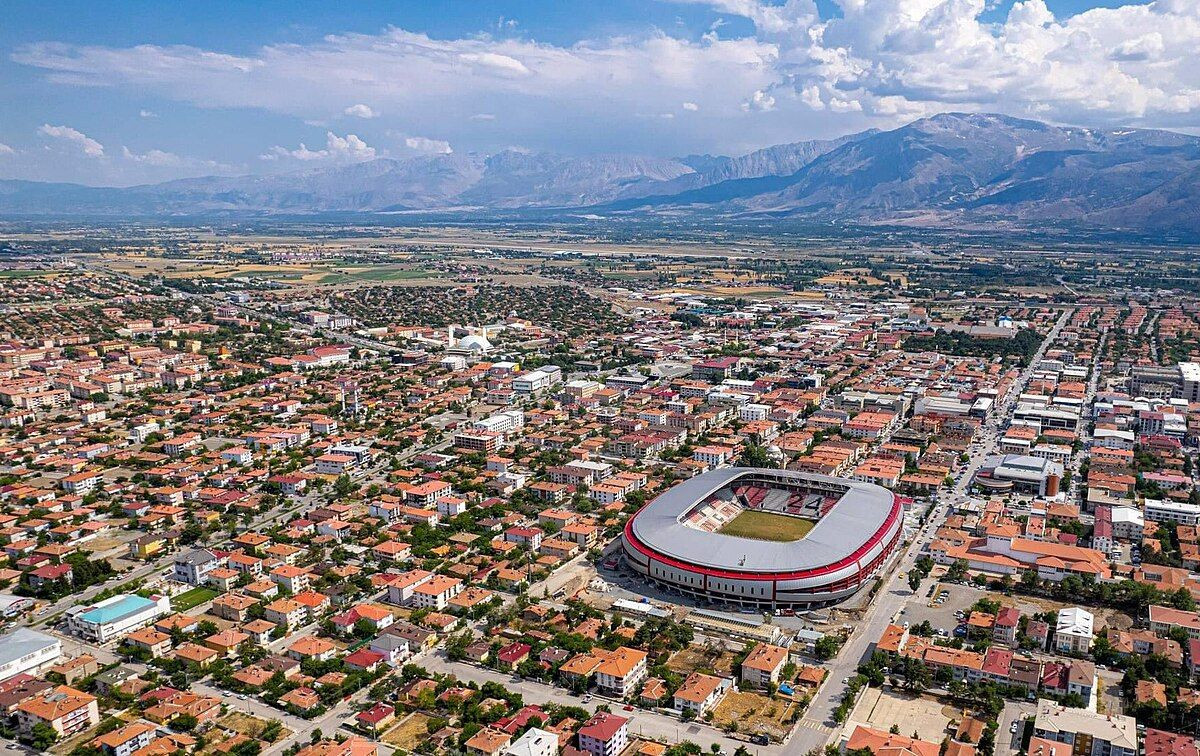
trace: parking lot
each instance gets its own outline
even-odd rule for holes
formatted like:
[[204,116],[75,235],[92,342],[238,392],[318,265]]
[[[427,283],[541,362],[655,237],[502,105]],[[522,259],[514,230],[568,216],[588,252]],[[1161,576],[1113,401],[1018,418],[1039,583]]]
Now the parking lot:
[[[901,623],[907,622],[911,625],[917,625],[927,620],[935,629],[942,628],[951,634],[959,622],[954,613],[959,610],[965,611],[985,593],[969,586],[940,582],[933,579],[926,579],[917,593],[907,604],[897,621]],[[929,606],[935,595],[944,591],[947,596],[939,605]],[[934,596],[927,595],[936,584],[937,588]]]

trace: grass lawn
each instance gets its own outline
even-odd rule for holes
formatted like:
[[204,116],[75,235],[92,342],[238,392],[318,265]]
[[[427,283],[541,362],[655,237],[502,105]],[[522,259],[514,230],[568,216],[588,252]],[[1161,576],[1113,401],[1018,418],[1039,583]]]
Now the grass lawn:
[[799,540],[808,534],[815,527],[815,522],[807,519],[768,512],[748,510],[738,515],[718,532],[723,535],[736,536],[760,540],[783,542]]
[[0,269],[0,279],[15,279],[32,278],[55,275],[60,271],[44,270],[20,269]]
[[171,599],[171,605],[174,610],[178,612],[186,611],[215,598],[218,594],[216,591],[202,587],[197,587],[176,596]]
[[323,274],[319,282],[323,284],[349,283],[359,281],[367,281],[380,282],[410,280],[426,278],[431,275],[429,271],[423,269],[403,268],[387,266],[378,266],[367,268],[341,268]]

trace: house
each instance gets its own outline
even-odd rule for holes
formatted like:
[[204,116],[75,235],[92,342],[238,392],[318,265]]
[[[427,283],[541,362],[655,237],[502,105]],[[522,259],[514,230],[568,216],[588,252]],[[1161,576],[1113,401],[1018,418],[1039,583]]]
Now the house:
[[627,719],[607,712],[598,712],[581,727],[577,734],[579,748],[593,756],[615,756],[624,750],[629,742]]
[[310,585],[310,578],[307,570],[291,565],[284,564],[272,570],[269,574],[270,579],[282,588],[292,594],[300,593],[307,590]]
[[125,637],[125,643],[134,648],[148,652],[151,658],[158,658],[166,655],[170,650],[172,646],[171,636],[150,627],[146,627],[132,633]]
[[556,756],[559,749],[559,738],[557,734],[535,727],[525,731],[523,735],[509,745],[504,752],[504,756]]
[[420,609],[431,609],[439,611],[445,609],[451,599],[461,593],[464,588],[464,584],[461,580],[442,575],[434,575],[427,580],[418,585],[412,590],[411,601],[412,605]]
[[531,650],[531,646],[525,643],[515,642],[501,648],[497,654],[497,660],[509,671],[515,670],[522,662],[529,658]]
[[622,698],[632,694],[647,673],[647,654],[643,651],[622,646],[608,653],[596,670],[596,682],[599,687]]
[[496,756],[502,753],[511,741],[511,737],[508,733],[488,727],[484,727],[466,741],[465,746],[467,753],[473,756]]
[[358,713],[355,718],[357,725],[361,728],[370,730],[373,735],[387,728],[395,719],[395,708],[383,702],[377,702],[373,706]]
[[782,669],[786,665],[788,658],[788,652],[786,648],[764,643],[757,643],[742,662],[740,674],[741,681],[746,684],[764,688],[769,684],[777,683]]
[[720,701],[730,686],[730,680],[726,678],[720,678],[698,672],[691,672],[674,695],[674,707],[681,711],[689,711],[698,717],[702,716]]
[[68,659],[51,667],[50,671],[62,676],[64,684],[74,685],[75,681],[98,673],[100,669],[99,663],[95,657],[87,653]]
[[17,722],[19,731],[28,736],[36,725],[45,724],[52,728],[61,738],[87,729],[99,723],[99,711],[96,697],[65,685],[61,685],[26,700],[17,705]]
[[1089,710],[1063,706],[1046,699],[1039,699],[1034,720],[1033,732],[1036,737],[1068,745],[1074,753],[1110,756],[1136,756],[1138,752],[1137,722],[1130,716],[1110,713],[1100,714]]
[[290,645],[286,655],[301,662],[308,658],[317,661],[326,661],[332,658],[336,654],[337,648],[333,643],[326,639],[314,636],[306,636],[298,639]]
[[435,576],[433,572],[418,569],[403,573],[394,577],[388,585],[388,603],[399,605],[409,605],[413,600],[414,591],[420,586],[428,582]]
[[1090,651],[1094,637],[1094,615],[1081,608],[1073,607],[1063,609],[1058,612],[1054,640],[1054,647],[1059,653],[1074,654],[1085,654]]
[[385,663],[387,659],[384,654],[370,650],[369,648],[361,648],[345,656],[343,660],[348,669],[359,671],[373,672],[380,664]]
[[175,556],[172,577],[175,581],[194,586],[200,586],[208,582],[208,576],[213,570],[223,566],[225,561],[208,549],[195,549]]
[[305,606],[292,599],[277,599],[265,606],[264,618],[269,621],[288,630],[300,627],[307,618],[307,610]]
[[341,633],[349,633],[354,631],[356,626],[361,622],[376,632],[387,628],[394,620],[394,615],[388,610],[380,606],[372,604],[361,604],[341,614],[336,615],[331,619],[334,625]]
[[883,756],[939,756],[940,744],[921,740],[886,731],[858,725],[852,733],[845,745],[845,750],[858,752],[864,750]]
[[245,622],[248,617],[249,609],[258,603],[255,599],[240,593],[230,593],[214,598],[209,612],[216,616],[234,622]]
[[369,642],[369,649],[384,656],[384,662],[392,666],[397,666],[410,655],[410,647],[407,640],[399,636],[388,634],[380,634]]
[[158,729],[155,725],[138,721],[116,729],[92,740],[91,744],[100,750],[106,756],[128,756],[150,744],[156,737]]
[[1017,642],[1017,632],[1021,615],[1019,610],[1013,607],[1002,607],[997,614],[993,628],[992,637],[995,642],[1010,646],[1015,646]]

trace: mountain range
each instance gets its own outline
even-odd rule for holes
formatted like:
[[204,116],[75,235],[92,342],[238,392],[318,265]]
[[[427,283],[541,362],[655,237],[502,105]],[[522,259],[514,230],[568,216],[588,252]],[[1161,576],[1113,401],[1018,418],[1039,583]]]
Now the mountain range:
[[781,144],[737,157],[699,155],[671,158],[619,155],[576,156],[508,150],[492,154],[452,154],[381,160],[267,176],[208,177],[121,188],[92,187],[10,180],[0,181],[0,215],[190,215],[210,213],[284,213],[441,211],[515,213],[523,211],[589,213],[611,216],[683,213],[947,227],[1075,227],[1102,230],[1200,235],[1200,138],[1162,130],[1064,127],[999,115],[945,113],[886,131],[872,130],[832,139]]

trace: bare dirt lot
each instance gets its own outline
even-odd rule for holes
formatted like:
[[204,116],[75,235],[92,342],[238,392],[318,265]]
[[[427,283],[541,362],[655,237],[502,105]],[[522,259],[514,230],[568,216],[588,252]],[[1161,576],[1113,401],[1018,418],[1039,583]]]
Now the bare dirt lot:
[[735,692],[730,691],[714,710],[713,725],[724,730],[731,722],[736,724],[739,732],[751,734],[766,734],[775,739],[783,738],[790,728],[792,719],[799,709],[799,704],[787,700],[777,699],[770,699],[760,694],[745,691]]
[[[268,720],[262,719],[243,712],[231,712],[217,722],[222,726],[252,738],[257,738],[268,724]],[[285,727],[281,732],[280,737],[285,738],[292,733]]]
[[897,724],[902,735],[910,736],[915,732],[920,739],[936,743],[942,741],[952,721],[957,721],[960,711],[931,698],[894,693],[875,688],[869,688],[860,700],[849,717],[847,728],[852,730],[854,724],[866,724],[874,728],[886,730]]
[[411,751],[428,736],[427,724],[432,717],[420,712],[415,712],[410,714],[398,724],[382,735],[381,740],[386,743],[400,749]]
[[670,669],[684,675],[697,671],[724,676],[731,675],[735,656],[731,652],[703,647],[689,647],[676,652],[666,664]]

